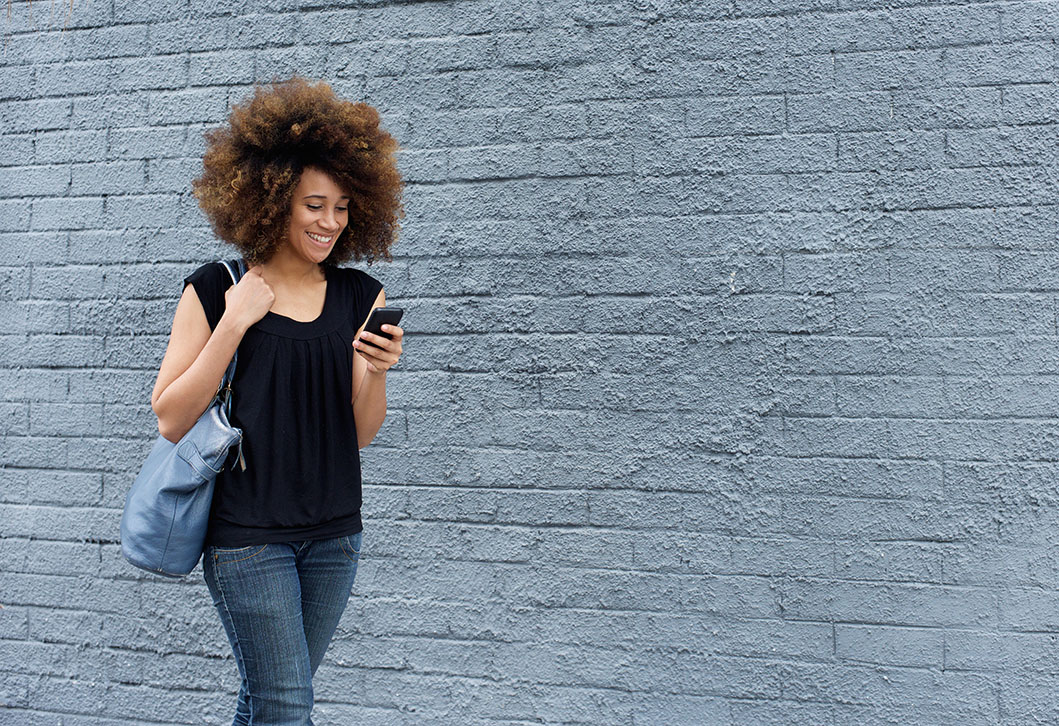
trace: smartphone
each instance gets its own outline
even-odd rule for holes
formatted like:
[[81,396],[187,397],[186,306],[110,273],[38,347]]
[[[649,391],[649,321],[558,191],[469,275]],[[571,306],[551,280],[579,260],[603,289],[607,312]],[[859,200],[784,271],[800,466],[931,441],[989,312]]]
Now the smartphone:
[[[397,325],[403,316],[403,309],[387,307],[376,307],[371,312],[364,327],[364,331],[372,333],[388,338],[392,338],[392,336],[382,331],[380,327],[384,324]],[[362,339],[363,344],[372,345],[375,347],[380,347],[366,339]]]

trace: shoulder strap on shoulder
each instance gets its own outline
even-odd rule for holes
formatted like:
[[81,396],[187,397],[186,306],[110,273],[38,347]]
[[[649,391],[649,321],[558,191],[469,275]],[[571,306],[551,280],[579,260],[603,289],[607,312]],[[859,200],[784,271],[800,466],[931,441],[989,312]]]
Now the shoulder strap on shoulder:
[[237,284],[246,271],[245,261],[240,257],[236,262],[236,266],[234,270],[230,261],[224,260],[218,260],[227,270],[233,281],[233,284]]
[[[226,414],[230,415],[231,399],[231,383],[234,378],[238,355],[238,351],[236,351],[223,376],[216,395],[221,398],[222,404],[224,405]],[[230,262],[226,260],[218,260],[228,272],[232,279],[235,285],[242,276],[244,264],[241,258],[236,262],[236,268],[234,271]]]

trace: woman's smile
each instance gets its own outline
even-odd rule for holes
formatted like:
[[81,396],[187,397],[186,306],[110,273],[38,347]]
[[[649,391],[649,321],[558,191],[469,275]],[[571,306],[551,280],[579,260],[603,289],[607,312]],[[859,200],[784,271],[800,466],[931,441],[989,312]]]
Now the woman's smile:
[[328,236],[315,234],[307,231],[306,234],[311,240],[320,246],[325,247],[330,246],[333,241],[335,236],[333,235]]

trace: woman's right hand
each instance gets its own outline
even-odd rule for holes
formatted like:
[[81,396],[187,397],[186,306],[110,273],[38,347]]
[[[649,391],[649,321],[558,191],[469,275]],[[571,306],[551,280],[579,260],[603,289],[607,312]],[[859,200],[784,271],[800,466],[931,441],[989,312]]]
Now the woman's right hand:
[[231,316],[232,322],[243,331],[263,318],[270,309],[275,299],[275,295],[271,287],[262,277],[260,264],[250,268],[235,285],[230,286],[225,292],[225,308],[224,316]]

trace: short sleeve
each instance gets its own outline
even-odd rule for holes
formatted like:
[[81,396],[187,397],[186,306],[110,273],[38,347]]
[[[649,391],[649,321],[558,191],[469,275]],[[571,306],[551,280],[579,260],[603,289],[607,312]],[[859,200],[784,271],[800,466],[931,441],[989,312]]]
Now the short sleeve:
[[364,324],[383,286],[381,282],[364,271],[354,268],[348,268],[349,277],[352,290],[354,323],[357,329]]
[[184,279],[184,289],[189,284],[193,285],[204,311],[211,330],[215,329],[225,309],[224,299],[224,293],[232,283],[231,277],[223,265],[218,262],[213,262],[202,265]]

